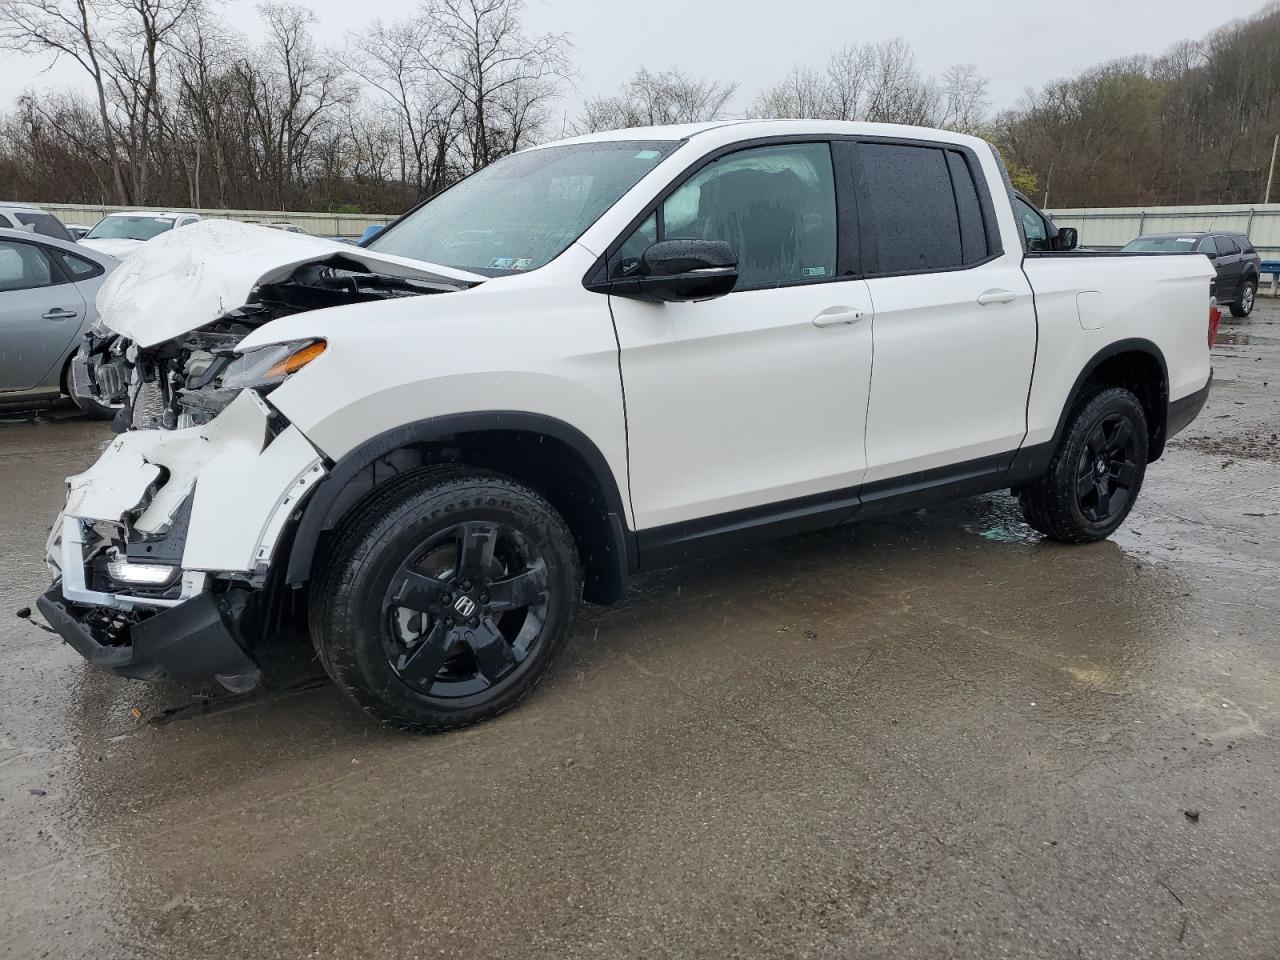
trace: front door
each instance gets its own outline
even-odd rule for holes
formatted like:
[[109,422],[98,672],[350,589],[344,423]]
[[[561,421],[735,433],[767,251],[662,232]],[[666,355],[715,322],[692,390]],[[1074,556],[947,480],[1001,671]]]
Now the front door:
[[739,284],[727,297],[702,302],[656,304],[613,296],[609,297],[620,347],[627,420],[631,498],[638,531],[760,508],[768,512],[781,502],[855,488],[866,470],[863,436],[872,357],[870,304],[865,281],[844,276],[831,149],[825,141],[753,147],[724,155],[702,166],[667,198],[624,244],[608,265],[616,278],[630,274],[647,245],[657,239],[696,238],[728,241],[739,260]]
[[47,382],[54,366],[63,357],[80,328],[85,304],[75,284],[68,282],[38,243],[0,238],[0,392],[31,390]]

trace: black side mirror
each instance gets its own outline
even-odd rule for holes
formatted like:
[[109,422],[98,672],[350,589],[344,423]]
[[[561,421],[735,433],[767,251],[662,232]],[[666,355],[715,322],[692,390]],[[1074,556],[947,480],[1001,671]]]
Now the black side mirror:
[[1060,227],[1058,231],[1055,245],[1057,250],[1062,251],[1068,251],[1076,249],[1078,242],[1078,229],[1070,227]]
[[678,302],[710,299],[726,295],[733,290],[738,281],[737,258],[733,248],[724,241],[693,239],[674,239],[657,242],[649,246],[643,255],[638,276],[633,280],[615,284],[614,291],[618,295],[653,301]]

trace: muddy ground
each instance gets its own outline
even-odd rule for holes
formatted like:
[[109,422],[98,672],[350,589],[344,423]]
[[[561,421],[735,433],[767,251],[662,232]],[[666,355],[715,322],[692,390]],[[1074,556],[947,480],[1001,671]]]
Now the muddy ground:
[[1043,542],[1021,523],[1008,496],[990,496],[757,548],[642,579],[620,607],[584,613],[567,651],[534,696],[512,714],[467,732],[428,739],[375,728],[322,680],[306,646],[282,641],[272,653],[269,689],[243,698],[166,684],[125,682],[89,670],[68,647],[11,615],[46,585],[40,545],[61,498],[61,478],[89,464],[107,431],[64,410],[2,416],[0,448],[0,956],[20,958],[805,957],[1278,957],[1280,952],[1280,304],[1262,299],[1251,322],[1226,323],[1214,354],[1217,382],[1206,412],[1151,471],[1135,514],[1113,541],[1073,549]]

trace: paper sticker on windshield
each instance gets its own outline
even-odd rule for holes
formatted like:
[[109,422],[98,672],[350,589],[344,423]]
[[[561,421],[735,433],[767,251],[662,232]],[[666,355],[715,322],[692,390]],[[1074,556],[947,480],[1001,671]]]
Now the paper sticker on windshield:
[[826,276],[826,268],[823,266],[816,266],[814,267],[805,267],[802,271],[802,276],[806,278],[821,277]]
[[514,270],[516,271],[527,270],[533,262],[533,258],[499,257],[493,259],[488,266],[489,269],[500,270]]
[[660,156],[660,152],[656,150],[643,150],[635,154],[634,158],[640,160],[650,160],[658,158]]
[[1179,237],[1176,242],[1181,243],[1191,243],[1195,242],[1195,238],[1187,237]]

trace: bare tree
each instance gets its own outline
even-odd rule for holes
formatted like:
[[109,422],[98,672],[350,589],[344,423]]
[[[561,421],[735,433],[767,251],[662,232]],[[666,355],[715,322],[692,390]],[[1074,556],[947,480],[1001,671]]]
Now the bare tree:
[[460,132],[461,98],[455,88],[441,81],[430,65],[436,50],[426,17],[412,16],[389,24],[376,21],[351,36],[349,48],[343,58],[345,66],[368,84],[389,103],[395,115],[395,126],[401,181],[413,183],[419,195],[433,193],[443,188],[448,178],[448,156]]
[[495,113],[502,114],[496,103],[503,97],[510,104],[522,99],[512,94],[512,87],[525,88],[524,100],[529,100],[550,88],[555,88],[572,73],[568,57],[569,41],[563,33],[526,37],[520,24],[522,0],[434,0],[428,11],[431,28],[438,45],[430,63],[437,76],[452,89],[463,106],[471,170],[480,169],[502,154],[494,135]]
[[675,67],[655,73],[641,67],[615,95],[595,98],[587,101],[574,129],[584,132],[661,124],[690,123],[719,119],[738,88],[736,84],[723,84],[708,79],[692,77]]
[[938,120],[939,126],[965,133],[976,134],[982,129],[987,119],[987,111],[990,103],[987,93],[987,79],[979,73],[974,64],[956,64],[944,72],[942,80],[942,112]]
[[70,57],[88,73],[94,85],[103,139],[112,173],[117,203],[127,203],[129,199],[125,184],[123,166],[116,150],[114,133],[109,113],[107,94],[108,79],[101,60],[105,44],[102,6],[87,0],[0,0],[0,47],[18,52],[51,55],[53,63],[65,56]]

